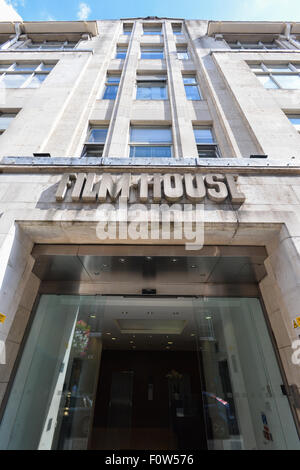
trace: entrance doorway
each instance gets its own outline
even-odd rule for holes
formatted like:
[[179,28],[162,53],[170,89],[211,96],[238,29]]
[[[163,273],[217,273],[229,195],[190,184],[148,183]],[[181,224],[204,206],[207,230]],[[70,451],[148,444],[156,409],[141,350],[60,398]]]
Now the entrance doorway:
[[282,392],[282,380],[259,299],[246,297],[193,297],[54,295],[45,293],[40,299],[15,378],[0,428],[0,449],[164,449],[168,450],[201,449],[299,449],[299,441],[287,398]]

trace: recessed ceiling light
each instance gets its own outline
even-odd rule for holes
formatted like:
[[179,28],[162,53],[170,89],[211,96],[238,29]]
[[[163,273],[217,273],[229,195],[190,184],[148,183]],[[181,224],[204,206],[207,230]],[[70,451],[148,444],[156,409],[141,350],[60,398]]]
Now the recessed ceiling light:
[[166,346],[166,349],[170,349],[170,346]]
[[126,261],[126,259],[124,258],[120,258],[119,261],[121,263],[125,263]]
[[172,261],[174,263],[178,262],[177,261],[177,259],[176,258],[172,258],[171,262]]
[[134,342],[135,341],[130,341],[130,344],[133,344]]
[[136,346],[132,346],[132,349],[136,349]]
[[111,333],[109,332],[107,332],[106,335],[111,335]]
[[206,319],[209,320],[213,318],[211,316],[207,316]]
[[195,335],[195,333],[191,333],[191,335],[189,336],[194,337]]
[[171,341],[170,341],[166,344],[171,345],[174,343]]
[[191,268],[197,268],[197,265],[191,265]]
[[89,315],[89,317],[94,319],[95,317],[96,319],[96,315]]
[[152,257],[151,256],[147,256],[146,259],[147,261],[151,261],[152,259]]
[[108,267],[108,265],[107,264],[103,264],[102,267],[103,269],[104,267],[104,269]]
[[113,337],[110,339],[115,340],[118,338]]

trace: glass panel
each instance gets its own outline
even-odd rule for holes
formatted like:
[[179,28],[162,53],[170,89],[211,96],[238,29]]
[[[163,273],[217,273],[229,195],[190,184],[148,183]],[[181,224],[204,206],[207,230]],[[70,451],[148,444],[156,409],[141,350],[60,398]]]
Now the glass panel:
[[247,449],[255,450],[296,449],[300,447],[287,397],[282,394],[281,385],[282,381],[259,301],[254,298],[207,298],[194,301],[196,319],[198,327],[199,351],[203,377],[202,381],[205,418],[209,449]]
[[243,43],[241,44],[243,49],[264,49],[264,46],[262,44],[254,43]]
[[257,75],[258,80],[263,84],[264,88],[269,89],[276,89],[278,88],[277,84],[273,81],[271,77],[267,75]]
[[14,65],[13,70],[16,71],[35,71],[39,64],[35,63],[36,64],[33,64],[18,63]]
[[94,128],[90,130],[90,134],[89,137],[88,142],[100,142],[105,143],[106,138],[108,130],[107,126],[106,128]]
[[177,55],[178,59],[182,60],[189,59],[189,57],[188,52],[177,52]]
[[172,140],[172,136],[171,129],[167,127],[165,128],[151,128],[135,127],[131,127],[130,140],[132,142],[166,143],[171,142]]
[[106,80],[109,83],[119,83],[120,81],[120,76],[118,75],[109,75]]
[[214,141],[214,140],[211,129],[207,128],[194,128],[194,132],[196,143],[213,143]]
[[10,68],[12,64],[7,63],[3,64],[4,63],[0,64],[0,70],[5,70],[9,69],[9,66]]
[[152,158],[158,158],[165,157],[170,158],[172,157],[171,148],[170,146],[152,146],[154,147],[148,146],[130,146],[130,157]]
[[118,85],[110,85],[106,87],[103,97],[103,99],[115,99],[117,95],[118,87]]
[[197,146],[198,153],[198,157],[201,158],[218,158],[217,149],[216,151],[216,146],[204,146],[201,145]]
[[38,70],[45,71],[51,71],[53,69],[54,65],[55,64],[49,64],[41,63],[38,69]]
[[281,88],[288,89],[300,89],[300,79],[299,75],[276,75],[275,77],[279,84]]
[[158,51],[152,50],[154,51],[148,51],[142,50],[141,55],[141,59],[162,59],[164,58],[164,54],[163,51]]
[[197,81],[195,76],[191,76],[185,75],[183,77],[183,83],[186,84],[197,84]]
[[100,335],[102,320],[102,299],[93,299],[89,297],[42,295],[22,357],[0,428],[0,449],[35,449],[44,450],[53,448],[66,449],[86,449],[88,431],[92,415],[93,396],[96,379],[95,370],[99,363],[101,347]]
[[15,118],[16,114],[4,114],[0,115],[0,130],[4,130],[7,129],[11,121]]
[[263,69],[261,64],[253,64],[249,65],[249,66],[253,72],[257,71],[261,72]]
[[49,75],[45,74],[35,74],[32,78],[27,86],[27,88],[39,88],[42,83],[47,77]]
[[286,71],[287,72],[291,72],[291,70],[288,64],[280,64],[276,65],[272,64],[265,64],[269,71],[274,72],[282,72]]
[[189,85],[190,86],[185,85],[186,96],[188,100],[200,100],[200,94],[197,86],[193,86]]
[[8,74],[4,76],[3,77],[0,82],[0,88],[19,88],[23,85],[30,75],[24,74]]
[[167,99],[167,91],[166,86],[140,86],[140,84],[137,88],[137,94],[136,99],[149,100],[163,100]]
[[297,131],[300,131],[300,116],[287,116],[291,123],[292,124],[293,124]]

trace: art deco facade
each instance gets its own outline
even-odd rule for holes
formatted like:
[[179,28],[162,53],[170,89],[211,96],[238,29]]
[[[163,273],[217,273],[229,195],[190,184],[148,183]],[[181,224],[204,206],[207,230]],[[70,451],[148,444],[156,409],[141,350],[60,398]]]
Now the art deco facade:
[[[5,449],[299,449],[300,409],[300,177],[300,23],[270,22],[221,22],[150,17],[109,21],[0,23],[0,348],[0,395],[1,405],[0,448]],[[190,226],[200,237],[194,247],[186,229],[180,231],[172,220],[166,233],[162,219],[149,219],[150,210],[193,211],[198,207],[202,224]],[[129,209],[138,203],[142,214],[141,224],[115,211],[123,204]],[[115,213],[114,225],[102,225],[106,205]]]

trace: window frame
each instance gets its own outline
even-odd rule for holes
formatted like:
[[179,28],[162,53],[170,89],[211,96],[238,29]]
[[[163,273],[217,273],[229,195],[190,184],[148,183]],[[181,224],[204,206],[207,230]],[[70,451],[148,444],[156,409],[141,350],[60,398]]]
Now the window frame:
[[[178,44],[176,45],[177,59],[182,60],[189,60],[190,58],[190,54],[189,49],[187,44]],[[182,51],[180,50],[181,48],[182,50]]]
[[[198,79],[196,73],[191,73],[187,74],[182,74],[183,83],[186,95],[186,99],[189,101],[202,101],[203,99],[201,91],[199,86]],[[189,98],[187,92],[187,88],[185,87],[193,87],[197,89],[198,94],[199,98],[195,99],[191,98]],[[185,84],[184,79],[189,78],[187,77],[194,78],[195,81],[191,83],[186,83]]]
[[[248,63],[249,68],[257,77],[269,77],[270,81],[275,84],[275,87],[265,87],[261,80],[258,78],[258,79],[265,89],[271,89],[294,90],[300,90],[300,81],[299,82],[299,88],[287,88],[282,86],[278,78],[282,76],[286,77],[291,76],[298,76],[300,80],[300,64],[297,64],[299,68],[297,68],[292,62],[276,63],[271,63],[261,62],[257,64],[252,63]],[[290,70],[280,70],[280,66],[285,67]],[[278,70],[271,68],[278,66]]]
[[[288,119],[290,123],[299,134],[300,134],[300,112],[299,114],[291,113],[287,113],[286,116]],[[299,124],[295,124],[290,120],[292,119],[297,119],[299,120]]]
[[[136,79],[135,96],[135,100],[140,101],[165,101],[169,99],[168,85],[167,80],[167,75],[137,75]],[[138,92],[139,88],[158,88],[162,87],[162,83],[164,85],[165,93],[165,98],[144,98],[138,97]]]
[[[48,51],[59,51],[72,50],[76,50],[78,46],[81,41],[81,38],[77,41],[55,41],[51,40],[37,41],[39,42],[35,43],[40,45],[36,47],[29,47],[32,45],[34,46],[35,42],[34,43],[32,39],[27,39],[23,44],[16,48],[19,49],[25,49],[30,51],[30,50],[47,52]],[[50,43],[56,43],[56,42],[61,44],[61,47],[52,47],[54,48],[49,47],[44,49],[41,45],[47,45],[48,41]],[[74,47],[70,48],[71,47],[65,47],[70,43],[75,43]]]
[[[0,111],[0,136],[7,130],[10,125],[11,121],[17,116],[18,112],[18,111],[11,112],[7,111]],[[4,117],[11,117],[11,119],[8,123],[6,127],[5,128],[2,124],[2,118]]]
[[[108,131],[109,129],[109,125],[103,125],[99,124],[101,125],[89,125],[81,156],[81,158],[88,158],[92,157],[97,158],[102,158],[103,156],[104,151],[106,143]],[[104,140],[95,141],[91,141],[90,138],[92,134],[93,130],[97,130],[98,129],[105,129],[106,131],[105,137]],[[91,153],[91,155],[87,154]],[[99,155],[97,154],[100,153]]]
[[[193,125],[193,131],[197,148],[198,158],[219,158],[221,157],[218,144],[216,140],[215,135],[213,129],[213,127],[209,125]],[[213,142],[206,141],[208,142],[197,142],[197,140],[195,132],[197,130],[209,130],[211,135],[212,141]],[[200,152],[202,148],[203,151],[208,150],[208,152],[214,152],[213,156],[206,155],[208,156],[200,156],[199,152]]]
[[[284,49],[288,49],[285,47],[283,47],[281,43],[275,37],[271,43],[263,41],[259,41],[251,42],[236,40],[238,41],[230,41],[225,39],[226,43],[230,48],[232,50],[269,50]],[[276,47],[267,47],[267,45],[273,45],[271,44],[275,44]],[[237,47],[232,47],[233,43],[237,45]],[[254,47],[245,47],[246,45],[252,46]],[[260,47],[255,47],[256,45]]]
[[[162,36],[163,34],[163,30],[162,32],[163,27],[162,23],[152,24],[143,23],[142,28],[143,26],[143,35],[146,36],[156,36],[154,35]],[[152,30],[151,32],[151,28],[153,28]],[[145,27],[146,25],[146,29]],[[160,29],[159,27],[160,25]],[[148,32],[147,30],[148,28]]]
[[[162,45],[150,45],[141,44],[140,47],[140,59],[143,60],[164,60],[165,58],[165,53],[164,46]],[[143,57],[143,54],[146,52],[153,53],[160,52],[162,55],[162,57]],[[148,49],[152,48],[152,50],[146,51],[143,49],[148,48]]]
[[[115,59],[118,60],[125,60],[127,56],[128,49],[128,45],[127,44],[125,45],[121,44],[117,44],[116,46]],[[124,57],[118,57],[119,54],[123,55],[124,54],[125,54]],[[121,50],[119,49],[123,49],[123,51]]]
[[[104,85],[104,89],[101,100],[115,100],[117,96],[118,93],[121,76],[121,74],[107,73],[106,78]],[[109,87],[117,87],[116,93],[114,98],[105,97],[105,96],[108,91]],[[109,81],[109,79],[112,77],[118,77],[119,79],[117,82],[113,81]]]
[[[46,76],[40,83],[41,84],[44,82],[55,66],[57,62],[53,63],[47,63],[43,61],[37,62],[31,61],[33,62],[18,61],[20,62],[16,62],[6,63],[8,68],[1,68],[5,63],[1,64],[0,62],[0,88],[7,89],[32,89],[39,88],[39,86],[30,86],[30,84],[34,82],[34,78],[37,76]],[[16,87],[12,86],[1,86],[2,82],[5,81],[5,76],[25,76],[28,78],[25,78],[21,85]],[[50,70],[45,69],[45,70],[42,69],[42,65],[51,66]],[[23,64],[24,68],[17,69],[16,67]],[[26,65],[29,66],[31,65],[36,67],[26,69]]]
[[[164,126],[146,125],[130,125],[129,134],[129,158],[173,158],[173,143],[172,126],[168,125]],[[170,132],[170,142],[162,141],[136,141],[132,140],[132,129],[153,129],[151,130],[159,129],[168,129]],[[140,147],[155,148],[159,147],[170,148],[170,156],[157,156],[143,157],[132,155],[132,149]]]

